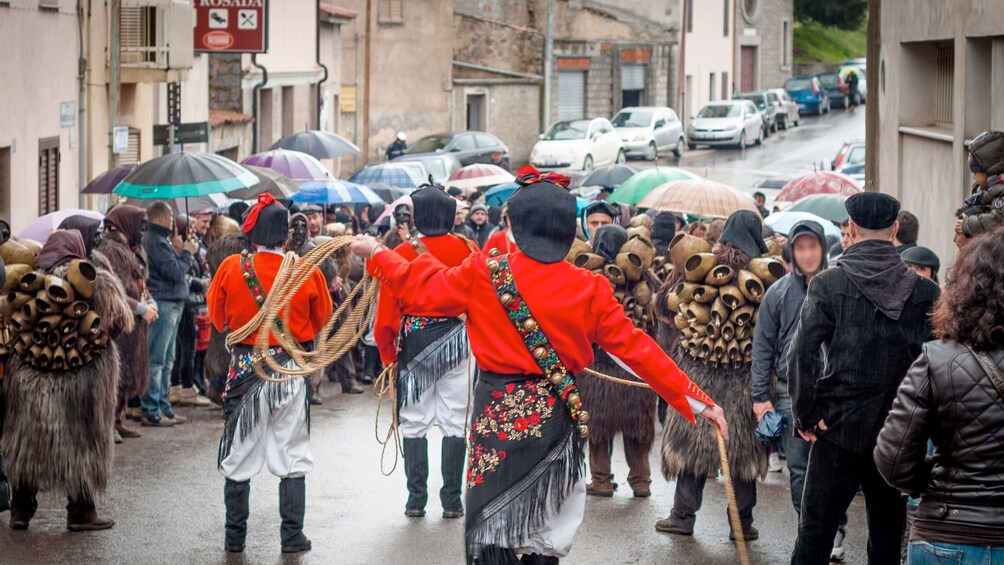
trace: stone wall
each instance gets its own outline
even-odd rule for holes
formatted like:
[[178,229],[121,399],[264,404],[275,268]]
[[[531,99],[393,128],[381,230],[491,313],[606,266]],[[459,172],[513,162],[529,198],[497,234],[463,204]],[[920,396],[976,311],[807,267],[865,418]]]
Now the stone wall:
[[[752,11],[748,13],[743,0],[736,0],[735,5],[735,17],[734,22],[736,38],[734,83],[736,92],[740,89],[742,84],[741,46],[756,46],[757,52],[756,77],[753,82],[755,89],[761,89],[781,87],[785,81],[793,75],[792,29],[794,24],[793,13],[793,0],[757,0]],[[787,24],[787,41],[784,40],[785,21]],[[784,57],[787,48],[787,58]]]
[[243,98],[241,90],[241,81],[242,63],[241,54],[212,53],[208,55],[209,65],[209,109],[226,110],[236,112],[243,112]]

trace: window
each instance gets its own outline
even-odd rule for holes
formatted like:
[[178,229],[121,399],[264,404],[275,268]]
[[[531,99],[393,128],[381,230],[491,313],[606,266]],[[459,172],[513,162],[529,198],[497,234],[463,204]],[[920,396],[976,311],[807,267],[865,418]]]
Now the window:
[[723,35],[727,37],[729,35],[730,11],[730,0],[723,0],[724,5],[723,12],[724,12]]
[[693,96],[692,92],[693,86],[693,79],[692,75],[686,75],[685,77],[684,102],[685,116],[689,117],[693,115],[693,106],[692,102]]
[[294,133],[295,129],[295,92],[293,86],[285,86],[281,88],[282,136]]
[[55,137],[39,139],[38,184],[38,212],[39,216],[59,210],[59,162],[60,158],[59,145],[59,136]]
[[127,139],[127,150],[116,155],[116,166],[134,165],[140,163],[140,130],[136,128],[129,128]]
[[953,94],[954,72],[954,45],[946,44],[937,47],[937,63],[935,77],[935,108],[934,117],[936,126],[951,128],[953,121]]
[[[273,89],[266,88],[259,91],[260,100],[259,117],[258,123],[253,125],[259,128],[259,147],[269,147],[275,140],[273,137]],[[258,151],[257,147],[252,151]]]
[[708,91],[709,95],[709,101],[715,101],[716,85],[716,73],[710,73],[709,78],[709,87]]
[[686,9],[686,32],[693,32],[693,20],[694,4],[693,0],[686,0],[685,11]]
[[403,0],[379,0],[378,9],[378,23],[383,24],[404,24],[403,11]]
[[475,149],[475,141],[473,135],[461,135],[456,138],[452,144],[451,151],[467,151]]
[[743,13],[745,18],[750,21],[757,15],[758,7],[758,0],[743,0]]
[[156,63],[156,7],[122,6],[120,10],[120,43],[121,49],[120,58],[122,65],[141,65]]
[[791,26],[789,20],[784,20],[782,24],[782,64],[785,68],[791,65]]
[[727,99],[730,97],[729,86],[729,75],[726,71],[722,73],[721,88],[721,99]]
[[585,72],[558,72],[558,108],[557,119],[563,121],[580,119],[585,116]]
[[485,134],[476,134],[475,137],[478,148],[490,148],[499,146],[500,142],[493,137],[489,135]]

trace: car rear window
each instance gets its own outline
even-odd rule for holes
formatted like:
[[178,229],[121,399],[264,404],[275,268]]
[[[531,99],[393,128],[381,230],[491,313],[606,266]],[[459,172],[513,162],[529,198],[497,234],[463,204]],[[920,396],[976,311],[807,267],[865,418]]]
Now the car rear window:
[[652,121],[652,112],[648,111],[620,111],[615,117],[612,122],[614,127],[648,127]]
[[785,87],[788,90],[808,90],[812,88],[812,83],[811,79],[792,79],[787,81]]
[[830,87],[834,87],[839,86],[839,75],[835,73],[830,74],[824,74],[817,77],[824,86]]
[[758,109],[762,110],[766,108],[765,100],[765,96],[761,94],[741,94],[734,97],[734,99],[741,100],[747,100],[751,101],[756,105]]
[[710,105],[703,108],[697,116],[701,118],[713,118],[738,117],[741,112],[739,104],[733,105]]

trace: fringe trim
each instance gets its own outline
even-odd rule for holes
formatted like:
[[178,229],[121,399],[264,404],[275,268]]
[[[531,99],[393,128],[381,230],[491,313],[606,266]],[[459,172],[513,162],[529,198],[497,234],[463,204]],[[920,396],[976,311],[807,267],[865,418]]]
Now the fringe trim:
[[[228,457],[235,443],[244,441],[251,431],[260,424],[261,417],[261,397],[265,396],[265,407],[272,413],[295,394],[298,388],[306,386],[305,378],[279,383],[270,382],[259,379],[242,395],[239,405],[230,415],[226,421],[218,452],[218,467],[222,467],[222,462]],[[305,395],[304,402],[308,432],[310,428],[309,406],[308,401],[309,395]]]
[[584,442],[578,438],[575,427],[571,426],[564,440],[555,446],[531,472],[504,491],[476,515],[470,517],[465,533],[465,541],[468,555],[480,557],[477,565],[510,565],[509,556],[514,554],[505,548],[528,547],[530,535],[541,528],[551,516],[549,508],[555,513],[559,512],[573,487],[585,474]]
[[465,324],[458,324],[452,331],[431,343],[404,365],[399,372],[397,385],[401,392],[398,396],[399,407],[419,402],[423,394],[431,388],[443,375],[467,361],[470,355],[470,348]]

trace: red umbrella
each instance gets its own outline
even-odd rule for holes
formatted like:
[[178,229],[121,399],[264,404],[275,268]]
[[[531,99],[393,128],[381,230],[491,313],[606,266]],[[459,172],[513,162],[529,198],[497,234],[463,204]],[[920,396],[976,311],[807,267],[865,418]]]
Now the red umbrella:
[[473,164],[462,168],[451,175],[446,183],[447,187],[454,186],[460,188],[491,186],[511,182],[516,178],[512,174],[497,166],[489,164]]
[[805,197],[818,194],[838,194],[848,197],[864,191],[857,182],[843,174],[831,171],[821,171],[794,178],[784,186],[775,199],[775,202],[796,202]]

